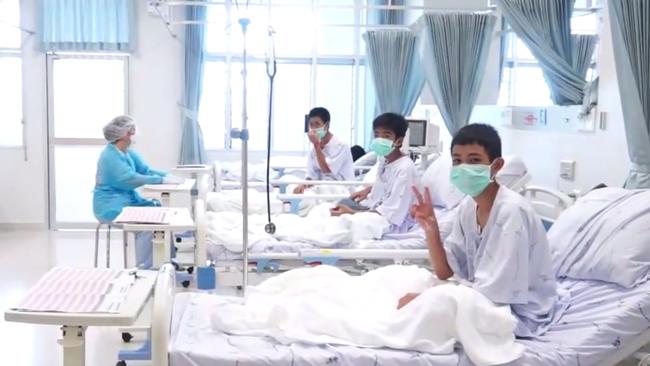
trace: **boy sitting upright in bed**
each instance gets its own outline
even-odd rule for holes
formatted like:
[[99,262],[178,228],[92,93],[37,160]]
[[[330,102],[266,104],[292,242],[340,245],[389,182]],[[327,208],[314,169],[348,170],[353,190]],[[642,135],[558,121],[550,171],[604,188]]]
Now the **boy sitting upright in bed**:
[[336,216],[344,214],[352,214],[363,211],[374,211],[383,216],[390,224],[389,232],[406,232],[415,223],[409,212],[413,199],[411,188],[416,182],[416,170],[413,161],[400,151],[408,126],[403,116],[393,113],[386,113],[377,117],[373,122],[373,128],[374,138],[370,146],[371,150],[376,153],[379,159],[378,173],[373,185],[353,194],[350,198],[341,201],[338,205],[331,209],[331,215]]
[[[445,280],[455,275],[461,282],[469,285],[497,304],[508,304],[519,322],[515,335],[521,337],[533,337],[545,332],[548,324],[564,310],[563,301],[559,301],[555,278],[552,269],[550,251],[542,224],[527,201],[520,195],[498,184],[494,178],[505,162],[501,157],[501,141],[497,132],[492,126],[481,124],[471,124],[461,129],[453,139],[451,146],[453,165],[450,177],[452,183],[462,192],[469,196],[462,201],[450,235],[442,244],[428,189],[422,194],[413,187],[418,202],[412,207],[412,214],[425,231],[431,261],[438,279]],[[397,307],[402,308],[418,295],[410,293],[401,298]]]

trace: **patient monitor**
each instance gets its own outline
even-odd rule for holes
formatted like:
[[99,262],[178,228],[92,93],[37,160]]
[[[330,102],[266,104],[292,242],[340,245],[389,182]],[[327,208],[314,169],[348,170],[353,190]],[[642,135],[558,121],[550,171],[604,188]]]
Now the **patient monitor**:
[[429,160],[429,156],[439,153],[439,136],[440,132],[439,127],[431,123],[425,119],[417,119],[407,118],[408,128],[407,135],[405,139],[408,144],[408,151],[421,157],[421,169],[424,170],[428,166]]

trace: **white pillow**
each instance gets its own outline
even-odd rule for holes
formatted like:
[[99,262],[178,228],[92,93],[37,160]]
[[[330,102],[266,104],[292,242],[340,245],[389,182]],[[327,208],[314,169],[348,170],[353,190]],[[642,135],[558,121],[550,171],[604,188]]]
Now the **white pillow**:
[[354,166],[371,166],[375,165],[378,161],[377,155],[374,152],[370,151],[372,152],[368,152],[354,162]]
[[548,237],[557,276],[586,280],[597,280],[615,283],[630,288],[647,281],[650,268],[650,191],[646,190],[631,191],[618,188],[603,188],[591,192],[562,213],[548,233]]
[[504,156],[504,166],[497,174],[495,178],[498,183],[507,187],[517,192],[522,186],[523,180],[528,174],[528,170],[524,162],[519,157],[513,156]]

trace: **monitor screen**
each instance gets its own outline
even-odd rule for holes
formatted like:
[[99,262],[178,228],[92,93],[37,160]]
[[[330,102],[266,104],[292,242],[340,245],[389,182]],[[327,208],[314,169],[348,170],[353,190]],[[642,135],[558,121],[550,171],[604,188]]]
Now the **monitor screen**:
[[426,146],[427,120],[421,120],[407,119],[408,126],[409,132],[409,147],[419,147]]

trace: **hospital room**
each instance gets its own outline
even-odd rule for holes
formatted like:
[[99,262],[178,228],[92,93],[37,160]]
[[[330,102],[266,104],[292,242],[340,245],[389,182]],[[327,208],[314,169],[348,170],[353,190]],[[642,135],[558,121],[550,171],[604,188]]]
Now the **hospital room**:
[[0,349],[1,365],[24,366],[412,366],[650,366],[650,0],[0,0]]

